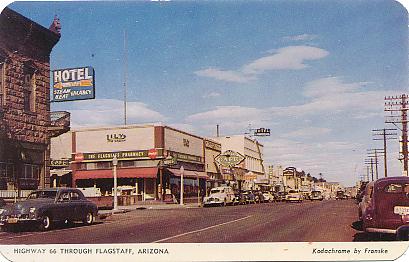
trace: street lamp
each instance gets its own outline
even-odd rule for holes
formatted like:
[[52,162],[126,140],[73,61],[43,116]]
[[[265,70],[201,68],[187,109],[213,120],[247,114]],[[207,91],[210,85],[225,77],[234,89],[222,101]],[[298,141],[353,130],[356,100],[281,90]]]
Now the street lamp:
[[113,168],[114,186],[114,206],[113,211],[114,211],[118,210],[118,206],[117,189],[117,170],[118,160],[116,154],[112,160]]
[[184,205],[183,201],[184,187],[184,168],[182,165],[180,168],[181,180],[180,195],[180,205]]

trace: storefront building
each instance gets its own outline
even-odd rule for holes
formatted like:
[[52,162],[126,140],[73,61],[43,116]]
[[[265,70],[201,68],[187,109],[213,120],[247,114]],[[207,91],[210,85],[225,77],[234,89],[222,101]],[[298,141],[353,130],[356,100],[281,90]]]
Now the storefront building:
[[225,181],[221,173],[221,167],[216,163],[215,158],[219,155],[221,154],[221,145],[220,143],[210,139],[205,138],[207,139],[204,139],[204,144],[205,166],[206,174],[208,177],[207,190],[211,189],[211,188],[219,186],[225,183]]
[[[123,126],[100,128],[86,128],[74,130],[52,139],[52,160],[63,160],[70,157],[70,164],[65,175],[72,175],[71,186],[83,188],[94,187],[100,188],[102,195],[111,195],[113,186],[113,159],[115,155],[118,160],[117,170],[118,184],[120,191],[137,196],[138,201],[165,199],[166,195],[172,195],[174,200],[179,198],[181,185],[181,176],[183,175],[184,187],[184,199],[195,198],[205,191],[207,177],[204,167],[203,138],[163,125],[129,125]],[[173,163],[166,163],[167,158],[174,159]],[[181,171],[182,165],[184,170],[182,175]],[[201,190],[197,191],[200,185]]]
[[228,181],[233,187],[243,189],[255,189],[257,179],[266,176],[263,163],[263,145],[257,141],[243,135],[236,135],[232,136],[215,137],[214,140],[219,142],[221,145],[222,152],[229,150],[234,151],[244,156],[245,160],[241,163],[233,168],[221,168],[223,178],[230,180]]
[[51,123],[50,118],[50,102],[49,98],[50,90],[50,54],[53,48],[60,38],[59,29],[54,27],[49,30],[8,8],[5,8],[0,15],[0,190],[30,190],[49,186],[49,171],[46,164],[49,158],[49,138],[48,129]]

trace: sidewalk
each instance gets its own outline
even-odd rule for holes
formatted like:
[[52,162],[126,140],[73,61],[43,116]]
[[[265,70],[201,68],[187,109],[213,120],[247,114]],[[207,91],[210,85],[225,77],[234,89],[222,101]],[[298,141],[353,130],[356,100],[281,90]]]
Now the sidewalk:
[[183,205],[171,203],[162,203],[158,202],[160,203],[141,203],[134,205],[120,206],[119,205],[117,210],[98,210],[98,216],[102,219],[114,214],[123,213],[139,210],[155,210],[176,209],[201,208],[201,204],[200,206],[196,203],[187,203]]

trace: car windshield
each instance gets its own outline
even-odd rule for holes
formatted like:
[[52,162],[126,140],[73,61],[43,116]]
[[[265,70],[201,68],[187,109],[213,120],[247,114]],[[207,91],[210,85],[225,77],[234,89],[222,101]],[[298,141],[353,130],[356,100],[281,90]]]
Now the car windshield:
[[290,190],[289,193],[298,193],[298,192],[294,190]]
[[223,191],[224,190],[216,189],[212,189],[211,192],[212,194],[217,193],[222,193]]
[[312,195],[319,195],[322,193],[319,191],[312,191]]
[[36,192],[32,192],[27,198],[27,199],[31,199],[48,198],[55,199],[56,195],[57,192],[55,191],[34,191]]

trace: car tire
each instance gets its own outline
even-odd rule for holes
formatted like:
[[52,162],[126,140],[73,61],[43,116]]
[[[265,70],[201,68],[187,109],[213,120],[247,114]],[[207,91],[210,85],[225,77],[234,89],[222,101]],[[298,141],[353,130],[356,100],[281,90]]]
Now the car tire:
[[39,227],[40,231],[46,231],[51,229],[52,227],[53,222],[51,216],[50,216],[47,214],[46,214],[41,217]]
[[82,221],[84,224],[89,225],[93,224],[94,220],[94,213],[93,215],[92,211],[88,211],[85,217]]

